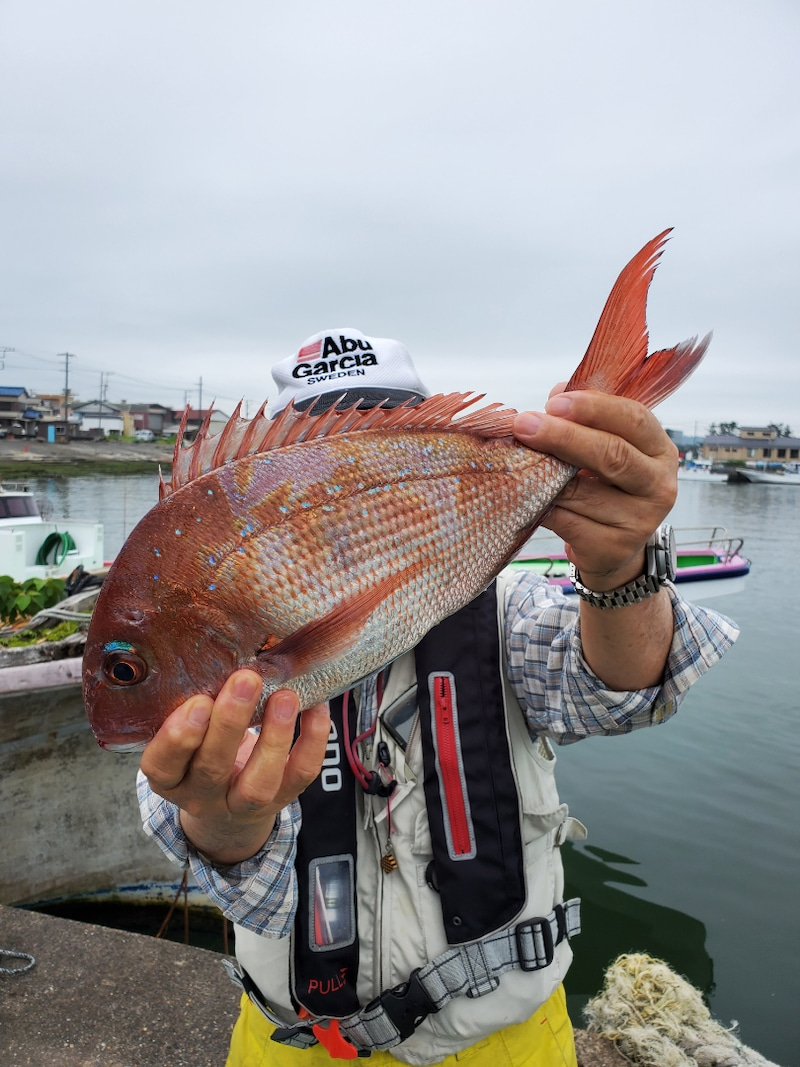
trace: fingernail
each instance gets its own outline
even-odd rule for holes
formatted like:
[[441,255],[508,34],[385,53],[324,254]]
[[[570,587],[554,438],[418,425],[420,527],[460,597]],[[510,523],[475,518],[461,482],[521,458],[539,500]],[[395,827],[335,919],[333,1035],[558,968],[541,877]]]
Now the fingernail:
[[190,723],[199,727],[207,725],[210,719],[212,706],[210,701],[206,698],[201,698],[193,702],[188,715],[188,719]]
[[235,677],[231,684],[231,695],[235,698],[242,701],[250,701],[254,699],[260,691],[261,687],[261,682],[258,677],[250,673],[243,673]]
[[572,406],[572,401],[569,397],[559,394],[550,398],[545,405],[545,409],[547,413],[556,416],[565,416],[570,413]]
[[514,431],[517,436],[533,436],[538,432],[542,421],[540,416],[531,412],[525,412],[519,414],[516,418],[514,424]]
[[289,691],[279,691],[272,698],[270,704],[270,711],[274,718],[280,721],[289,721],[294,719],[297,715],[299,703],[295,694]]

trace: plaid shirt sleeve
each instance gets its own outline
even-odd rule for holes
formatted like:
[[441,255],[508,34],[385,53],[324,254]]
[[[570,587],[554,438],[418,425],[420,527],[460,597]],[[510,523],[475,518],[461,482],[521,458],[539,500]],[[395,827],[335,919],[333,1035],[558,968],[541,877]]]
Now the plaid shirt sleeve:
[[674,633],[662,684],[637,691],[621,692],[609,689],[592,672],[583,657],[580,636],[579,604],[565,597],[562,591],[537,574],[522,574],[507,585],[505,622],[509,680],[522,706],[532,735],[544,734],[558,744],[568,744],[592,735],[614,735],[665,722],[674,714],[690,686],[712,667],[735,641],[740,631],[734,622],[719,613],[684,601],[670,584],[667,588],[673,604]]
[[253,857],[241,863],[226,867],[215,867],[190,845],[180,826],[178,807],[154,793],[140,770],[137,776],[137,792],[145,833],[153,839],[172,862],[182,867],[189,866],[199,886],[230,920],[264,936],[275,938],[285,936],[291,929],[296,908],[296,881],[294,870],[296,839],[300,821],[300,806],[296,801],[280,813],[272,833],[263,848]]

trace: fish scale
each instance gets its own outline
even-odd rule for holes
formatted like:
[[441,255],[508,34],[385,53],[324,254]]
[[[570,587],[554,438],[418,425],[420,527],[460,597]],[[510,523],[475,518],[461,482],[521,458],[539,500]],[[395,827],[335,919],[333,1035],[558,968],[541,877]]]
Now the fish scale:
[[[304,708],[333,696],[415,646],[433,625],[474,598],[515,554],[577,471],[559,460],[521,445],[512,437],[514,411],[493,406],[463,415],[475,398],[463,393],[434,397],[410,408],[332,411],[316,417],[287,408],[276,420],[241,420],[237,411],[222,434],[210,439],[206,429],[188,449],[177,445],[171,483],[162,483],[162,500],[139,522],[108,574],[93,614],[84,657],[84,701],[99,744],[119,751],[143,746],[170,712],[195,692],[215,696],[232,670],[249,666],[263,678],[263,700],[277,688],[295,689]],[[696,367],[709,341],[687,342],[670,351],[647,354],[645,295],[666,235],[662,234],[635,256],[617,280],[588,351],[569,388],[601,388],[653,404],[671,392]]]

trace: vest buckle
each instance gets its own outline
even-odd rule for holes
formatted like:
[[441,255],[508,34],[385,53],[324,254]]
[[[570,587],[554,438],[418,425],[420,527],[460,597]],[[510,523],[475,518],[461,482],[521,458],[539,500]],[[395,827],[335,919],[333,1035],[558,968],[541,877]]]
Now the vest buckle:
[[515,933],[519,965],[520,969],[527,972],[542,969],[550,965],[554,958],[554,941],[550,921],[545,916],[528,920],[518,924],[515,928]]
[[431,998],[420,981],[419,968],[412,972],[407,981],[380,993],[364,1010],[365,1016],[378,1007],[382,1008],[399,1033],[401,1042],[411,1036],[428,1015],[438,1012],[439,1008]]

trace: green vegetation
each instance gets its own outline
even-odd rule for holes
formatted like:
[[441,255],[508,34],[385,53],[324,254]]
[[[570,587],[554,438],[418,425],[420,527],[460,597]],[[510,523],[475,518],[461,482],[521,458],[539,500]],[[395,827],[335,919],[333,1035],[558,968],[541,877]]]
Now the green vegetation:
[[20,631],[12,635],[0,637],[0,647],[9,648],[30,646],[36,644],[53,642],[61,640],[77,632],[82,625],[79,621],[64,620],[53,626],[32,628]]
[[46,579],[34,578],[28,579],[21,583],[15,582],[10,576],[0,576],[0,620],[8,623],[35,614],[40,611],[57,604],[63,599],[65,583],[63,579],[50,578]]

